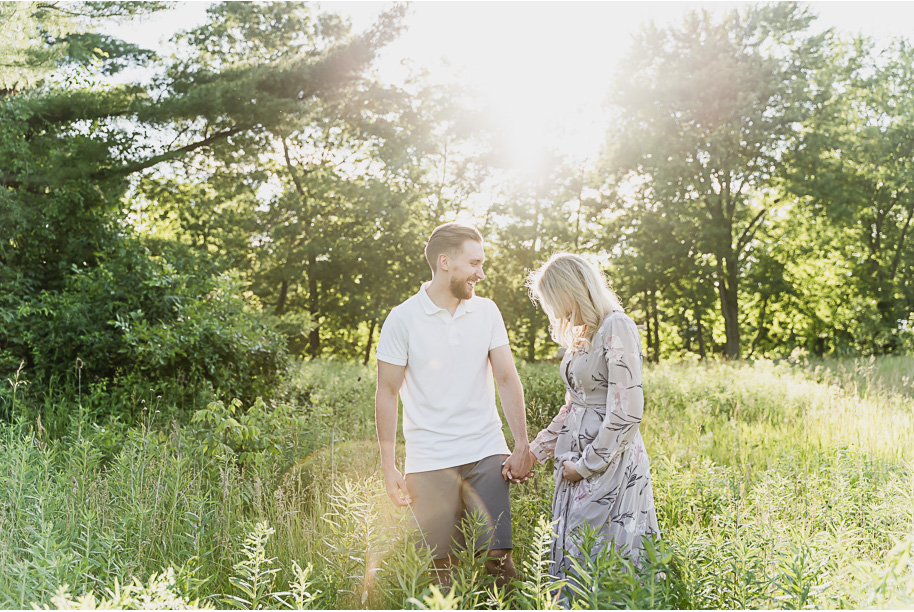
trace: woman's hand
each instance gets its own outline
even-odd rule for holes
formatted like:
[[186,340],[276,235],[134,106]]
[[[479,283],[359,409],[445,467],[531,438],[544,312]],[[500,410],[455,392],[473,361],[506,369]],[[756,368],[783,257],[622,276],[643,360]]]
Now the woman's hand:
[[577,482],[583,479],[583,478],[577,471],[575,467],[575,463],[567,460],[563,462],[564,471],[563,472],[563,477],[567,480],[571,482]]
[[525,482],[532,476],[532,468],[535,461],[535,458],[529,449],[529,445],[525,443],[523,448],[517,445],[514,452],[503,464],[502,475],[504,479],[517,484]]

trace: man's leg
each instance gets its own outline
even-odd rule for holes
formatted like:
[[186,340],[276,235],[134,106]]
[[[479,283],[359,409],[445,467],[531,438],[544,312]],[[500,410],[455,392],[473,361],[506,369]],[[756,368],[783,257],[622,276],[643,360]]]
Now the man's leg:
[[517,575],[511,556],[513,546],[511,520],[509,484],[502,476],[501,471],[506,455],[494,455],[481,460],[470,466],[465,472],[461,494],[468,516],[478,509],[487,522],[487,526],[475,544],[477,551],[487,550],[486,555],[491,558],[485,564],[488,572],[496,577],[498,586],[504,586]]
[[486,552],[488,559],[485,564],[488,573],[496,577],[496,585],[500,587],[508,585],[510,581],[517,578],[518,574],[513,563],[510,549],[493,549]]
[[456,537],[458,543],[463,542],[457,525],[463,512],[461,497],[461,479],[456,469],[447,469],[407,474],[405,478],[412,502],[410,508],[421,535],[421,543],[432,551],[435,582],[444,587],[451,585],[450,568],[453,561],[450,553]]
[[454,557],[448,556],[446,557],[433,559],[432,565],[432,569],[434,576],[434,583],[442,589],[447,589],[451,587],[452,583],[452,577],[451,573],[454,561]]

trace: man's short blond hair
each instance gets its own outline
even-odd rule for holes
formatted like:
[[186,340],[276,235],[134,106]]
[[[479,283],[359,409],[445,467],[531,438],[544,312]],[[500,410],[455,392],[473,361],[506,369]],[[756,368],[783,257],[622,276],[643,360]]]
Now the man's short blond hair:
[[425,250],[426,259],[434,275],[437,271],[437,260],[442,253],[454,257],[461,251],[464,242],[471,239],[483,245],[483,237],[475,227],[453,222],[440,225],[434,229],[428,240]]

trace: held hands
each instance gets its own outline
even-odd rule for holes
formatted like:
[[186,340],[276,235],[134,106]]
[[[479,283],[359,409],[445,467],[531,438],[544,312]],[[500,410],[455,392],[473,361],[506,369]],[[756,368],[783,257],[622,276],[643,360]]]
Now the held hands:
[[574,462],[565,460],[563,463],[564,470],[563,473],[563,477],[567,480],[571,482],[577,482],[583,479],[583,476],[580,475],[576,469]]
[[395,468],[384,470],[384,477],[386,490],[393,503],[398,507],[405,507],[411,503],[411,499],[406,486],[405,480],[400,472]]
[[522,483],[531,478],[533,474],[532,470],[534,459],[532,454],[529,449],[529,446],[516,446],[514,453],[503,463],[502,475],[504,479],[516,484]]

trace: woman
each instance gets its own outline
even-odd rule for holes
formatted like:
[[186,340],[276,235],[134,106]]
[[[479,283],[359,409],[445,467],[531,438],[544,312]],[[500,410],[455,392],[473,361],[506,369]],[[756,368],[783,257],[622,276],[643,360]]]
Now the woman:
[[552,548],[552,574],[560,578],[566,575],[571,565],[567,554],[581,558],[586,551],[579,550],[579,532],[589,524],[599,536],[597,542],[614,546],[637,563],[642,551],[642,536],[659,534],[651,483],[648,459],[639,429],[644,404],[641,376],[642,355],[639,331],[633,321],[625,315],[615,295],[611,292],[601,271],[580,256],[564,253],[555,255],[527,279],[532,297],[541,304],[550,320],[552,337],[567,350],[561,364],[561,374],[567,387],[566,404],[548,427],[539,433],[531,445],[531,453],[541,464],[552,455],[555,460],[555,491],[553,506],[556,536]]

